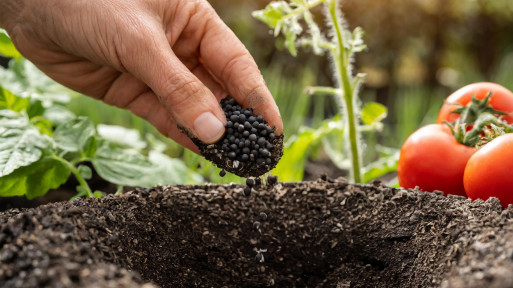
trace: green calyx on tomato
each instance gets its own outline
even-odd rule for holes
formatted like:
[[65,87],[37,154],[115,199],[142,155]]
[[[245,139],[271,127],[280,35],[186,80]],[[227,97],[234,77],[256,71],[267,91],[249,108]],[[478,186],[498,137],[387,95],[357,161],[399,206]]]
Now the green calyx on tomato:
[[478,115],[476,121],[470,126],[464,123],[460,123],[458,118],[455,123],[444,122],[450,128],[452,133],[458,142],[464,145],[472,147],[480,147],[501,135],[513,132],[513,125],[509,125],[506,121],[500,119],[495,115],[488,112]]
[[494,93],[491,90],[484,99],[479,99],[474,95],[473,95],[469,104],[465,105],[459,104],[455,104],[461,107],[455,109],[450,113],[455,113],[461,116],[456,120],[463,124],[470,125],[477,121],[477,120],[481,114],[487,113],[499,116],[502,115],[507,115],[508,113],[493,108],[490,104],[490,99]]
[[[489,106],[495,110],[507,114],[500,115],[500,119],[505,121],[511,125],[513,122],[513,93],[502,86],[494,83],[482,82],[468,85],[457,90],[448,97],[441,108],[438,116],[437,123],[441,124],[445,122],[453,123],[459,118],[464,117],[463,112],[459,110],[464,106],[468,106],[472,101],[472,97],[478,100],[482,100],[488,97],[485,102],[479,104]],[[469,118],[460,120],[470,126],[473,122],[469,114]],[[488,112],[494,114],[492,111],[481,111],[484,112]],[[473,118],[477,120],[477,115]],[[472,110],[476,108],[468,108]]]
[[[472,147],[481,147],[495,138],[504,134],[513,132],[513,126],[508,124],[508,120],[513,123],[513,118],[509,116],[513,113],[513,108],[512,104],[504,104],[508,101],[513,101],[513,94],[508,90],[501,86],[491,83],[477,83],[466,86],[452,94],[441,109],[438,120],[448,125],[457,141],[464,145]],[[495,109],[492,105],[492,100],[501,105],[506,111]],[[446,114],[449,106],[454,108],[449,114]],[[456,103],[449,102],[450,98],[455,98]],[[468,98],[469,93],[473,91],[476,93],[471,95],[470,100]],[[443,118],[454,119],[451,123]],[[468,87],[474,88],[468,91]],[[496,90],[497,96],[493,95]],[[488,86],[489,91],[485,90]]]

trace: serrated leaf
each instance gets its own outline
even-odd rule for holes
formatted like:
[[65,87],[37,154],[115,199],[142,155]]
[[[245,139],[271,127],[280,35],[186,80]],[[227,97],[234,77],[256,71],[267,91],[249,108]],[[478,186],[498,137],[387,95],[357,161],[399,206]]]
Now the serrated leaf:
[[112,125],[105,125],[101,124],[97,126],[98,134],[104,139],[119,146],[124,147],[128,147],[140,150],[146,148],[147,144],[142,139],[140,134],[138,130],[133,129],[129,129],[124,127]]
[[20,112],[25,110],[30,107],[30,103],[29,99],[16,96],[8,90],[0,86],[0,109],[8,109],[13,111]]
[[379,103],[374,102],[370,102],[365,104],[365,105],[361,111],[361,119],[364,124],[369,125],[375,125],[375,124],[380,122],[385,118],[386,118],[388,110],[385,106]]
[[48,190],[57,188],[67,181],[71,172],[66,164],[49,156],[41,158],[39,161],[33,163],[28,166],[22,167],[7,175],[0,178],[0,196],[4,197],[19,196],[25,195],[29,200],[46,194]]
[[92,121],[85,117],[78,117],[73,120],[67,123],[57,126],[53,134],[53,137],[58,147],[63,150],[71,152],[77,152],[83,150],[86,144],[92,136],[94,136],[96,132]]
[[21,58],[21,54],[18,52],[7,33],[4,29],[0,29],[0,54],[9,58],[13,58],[17,59]]
[[44,151],[47,151],[50,147],[50,140],[47,136],[40,133],[38,129],[30,125],[27,117],[8,110],[0,110],[0,177],[8,175],[18,168],[30,165],[40,159]]

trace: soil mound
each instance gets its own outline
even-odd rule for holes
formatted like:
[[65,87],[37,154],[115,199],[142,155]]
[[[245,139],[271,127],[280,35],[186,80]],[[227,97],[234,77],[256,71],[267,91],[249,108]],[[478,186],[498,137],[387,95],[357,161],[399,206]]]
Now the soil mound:
[[173,186],[133,191],[122,195],[52,204],[25,210],[12,209],[0,214],[0,287],[297,287],[513,287],[513,241],[512,209],[503,210],[497,200],[472,202],[462,197],[446,197],[430,193],[390,188],[376,183],[369,185],[349,185],[343,180],[327,180],[256,187],[250,197],[244,196],[242,185]]

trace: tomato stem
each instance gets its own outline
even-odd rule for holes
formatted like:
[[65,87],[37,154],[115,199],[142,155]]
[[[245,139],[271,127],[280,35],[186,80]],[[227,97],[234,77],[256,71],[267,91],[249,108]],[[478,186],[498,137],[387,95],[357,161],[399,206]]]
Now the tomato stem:
[[471,129],[466,129],[469,127],[464,121],[460,121],[460,118],[453,123],[445,122],[450,128],[454,136],[459,143],[472,147],[480,147],[494,139],[504,134],[513,132],[513,125],[509,125],[506,121],[500,119],[494,114],[486,112],[479,115],[474,123],[470,123],[473,125]]
[[473,94],[470,104],[466,106],[462,106],[451,112],[453,113],[460,114],[459,118],[461,122],[467,125],[471,125],[473,123],[477,121],[481,114],[490,113],[498,116],[508,114],[504,112],[494,109],[489,103],[492,96],[493,92],[490,91],[485,98],[481,100],[476,98]]

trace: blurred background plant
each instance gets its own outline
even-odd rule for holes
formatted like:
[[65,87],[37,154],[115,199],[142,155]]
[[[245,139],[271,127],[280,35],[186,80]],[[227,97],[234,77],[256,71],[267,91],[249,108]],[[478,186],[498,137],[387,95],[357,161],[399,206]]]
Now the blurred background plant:
[[[399,148],[406,137],[423,124],[435,121],[437,112],[444,98],[459,87],[475,81],[493,81],[513,90],[513,40],[513,0],[419,0],[413,1],[391,0],[342,0],[342,9],[351,31],[358,26],[365,30],[364,40],[368,47],[366,51],[357,55],[354,69],[367,73],[366,81],[361,93],[363,101],[375,101],[388,107],[388,114],[381,133],[368,136],[365,159],[372,159],[379,155],[386,155],[395,152],[383,147]],[[285,126],[285,140],[292,143],[298,137],[314,137],[309,133],[325,124],[323,120],[333,117],[338,112],[332,98],[319,95],[310,96],[304,93],[304,88],[313,85],[332,86],[330,61],[308,53],[300,53],[297,57],[289,56],[282,38],[275,42],[266,25],[251,17],[251,11],[262,9],[271,1],[265,0],[240,1],[222,0],[209,0],[219,15],[234,31],[255,58],[280,108]],[[203,176],[203,180],[215,182],[239,182],[243,180],[231,175],[222,179],[218,175],[219,170],[206,161],[157,133],[151,125],[125,111],[104,104],[85,97],[72,94],[68,107],[74,114],[87,116],[97,123],[118,125],[139,130],[141,134],[165,143],[165,154],[182,160],[187,166]],[[292,181],[315,178],[321,173],[326,173],[333,177],[347,175],[345,171],[334,165],[328,156],[326,150],[338,148],[327,144],[304,141],[301,148],[295,150],[308,156],[304,167],[293,167],[281,171],[280,179]],[[318,9],[313,11],[315,18],[320,20],[322,11]],[[0,34],[0,49],[6,38]],[[13,51],[11,57],[19,57]],[[5,57],[0,62],[6,65]]]

